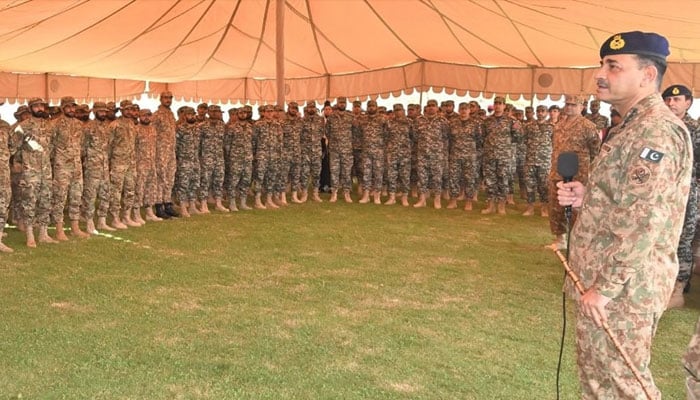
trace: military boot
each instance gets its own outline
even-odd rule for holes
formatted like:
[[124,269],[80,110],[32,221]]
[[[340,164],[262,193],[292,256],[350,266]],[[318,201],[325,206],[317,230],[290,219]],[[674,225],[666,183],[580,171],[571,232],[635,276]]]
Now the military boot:
[[255,198],[255,202],[254,207],[257,209],[266,209],[266,206],[262,203],[261,198],[261,193],[256,193]]
[[88,234],[92,235],[96,235],[99,233],[96,228],[95,225],[95,224],[92,218],[86,220],[86,230]]
[[152,206],[149,206],[145,208],[146,217],[146,221],[150,221],[157,222],[164,220],[155,214]]
[[353,201],[350,194],[350,191],[346,189],[345,191],[344,189],[344,201],[347,203],[353,203]]
[[451,198],[449,201],[447,206],[445,207],[448,209],[456,209],[457,207],[457,198]]
[[419,197],[419,201],[412,206],[415,208],[419,208],[426,207],[426,194],[424,193],[420,193]]
[[388,200],[383,204],[388,205],[392,205],[396,204],[396,196],[394,192],[391,192],[390,191]]
[[473,207],[473,204],[471,199],[467,199],[464,206],[464,211],[472,211]]
[[513,194],[509,194],[506,196],[506,200],[507,204],[511,205],[515,205]]
[[362,197],[359,201],[360,204],[365,204],[369,203],[370,199],[370,191],[368,190],[364,190]]
[[405,207],[409,206],[408,195],[407,193],[403,193],[401,197],[401,205]]
[[334,203],[337,201],[337,189],[332,189],[331,194],[331,196],[329,202]]
[[168,214],[170,217],[177,218],[180,216],[174,209],[173,207],[173,203],[171,202],[167,203],[165,203],[164,208],[164,212]]
[[62,222],[57,222],[56,225],[56,240],[61,241],[67,241],[69,240],[65,233],[64,227],[64,223]]
[[37,247],[32,225],[25,225],[26,231],[25,229],[26,243],[27,247],[33,248]]
[[676,280],[673,291],[670,298],[666,308],[668,309],[679,308],[684,308],[684,298],[683,291],[685,286],[685,282],[677,281]]
[[491,214],[495,212],[495,201],[493,200],[488,200],[487,203],[487,208],[483,209],[481,212],[481,214]]
[[98,217],[98,221],[96,227],[99,230],[112,231],[116,231],[116,229],[108,225],[107,226],[106,217]]
[[131,217],[129,210],[126,210],[123,214],[122,222],[129,227],[141,227],[141,225],[133,220]]
[[298,204],[302,203],[298,196],[298,192],[296,191],[292,191],[291,194],[291,199],[292,203]]
[[191,215],[189,216],[201,214],[200,213],[200,212],[198,208],[197,209],[196,201],[193,201],[189,202],[188,213]]
[[239,211],[237,206],[236,203],[235,197],[232,197],[229,201],[229,205],[228,209],[232,212],[237,212]]
[[189,203],[184,201],[181,201],[180,204],[180,213],[182,217],[186,218],[190,218],[191,216],[188,209],[189,209]]
[[279,206],[274,203],[272,199],[272,194],[268,193],[267,195],[266,193],[266,199],[265,206],[269,209],[279,209]]
[[71,232],[72,236],[74,236],[78,238],[87,238],[91,235],[81,230],[79,226],[79,220],[72,220],[71,223]]
[[319,189],[317,188],[315,188],[312,195],[312,200],[315,202],[322,202],[322,200],[319,195]]
[[209,214],[210,212],[210,211],[208,207],[208,203],[206,199],[204,199],[200,201],[200,205],[199,212],[202,214]]
[[530,203],[528,203],[526,211],[521,215],[526,216],[530,216],[534,215],[534,204]]
[[13,251],[13,249],[9,247],[2,242],[3,232],[4,227],[0,226],[0,252],[7,253],[12,253]]
[[549,217],[548,208],[548,204],[544,203],[546,204],[542,204],[541,209],[541,216],[544,217]]
[[299,203],[304,203],[307,201],[308,197],[308,191],[307,189],[303,189],[301,192],[301,196],[299,200],[301,202]]
[[[229,212],[230,210],[224,206],[223,207],[222,200],[220,197],[216,197],[218,198],[215,198],[215,210],[222,212]],[[235,201],[234,204],[235,206]]]
[[140,208],[134,207],[132,210],[132,215],[133,213],[132,219],[133,221],[141,226],[145,226],[146,222],[142,217],[140,212]]
[[442,208],[441,199],[440,195],[435,195],[434,198],[434,208],[436,209],[440,209]]
[[279,194],[279,205],[284,206],[288,206],[289,204],[287,200],[286,193],[287,192],[283,192]]
[[240,210],[244,210],[245,211],[253,209],[247,205],[247,196],[245,195],[241,195],[239,201],[239,206]]
[[497,210],[498,214],[505,215],[506,213],[506,201],[500,200],[498,203],[498,208]]
[[[39,234],[38,241],[41,243],[47,243],[52,244],[59,243],[59,241],[52,238],[48,233],[48,226],[46,225],[40,225],[39,230]],[[29,225],[27,228],[28,235],[31,230]]]
[[381,194],[379,191],[375,191],[373,195],[373,203],[377,205],[380,205],[381,203]]

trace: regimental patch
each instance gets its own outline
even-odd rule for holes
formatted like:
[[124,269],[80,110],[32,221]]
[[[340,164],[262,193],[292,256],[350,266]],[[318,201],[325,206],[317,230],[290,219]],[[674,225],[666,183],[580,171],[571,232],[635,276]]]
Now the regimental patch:
[[635,167],[630,176],[631,180],[634,184],[641,185],[647,182],[651,175],[650,169],[644,166]]
[[655,150],[645,147],[642,151],[640,155],[641,158],[655,163],[659,163],[665,154]]

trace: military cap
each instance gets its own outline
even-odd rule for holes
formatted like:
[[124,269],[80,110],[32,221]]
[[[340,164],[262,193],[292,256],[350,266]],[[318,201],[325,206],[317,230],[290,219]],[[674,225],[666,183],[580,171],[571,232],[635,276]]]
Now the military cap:
[[551,105],[548,110],[550,111],[555,110],[559,111],[560,109],[561,108],[557,105]]
[[496,96],[494,99],[493,103],[495,104],[498,103],[505,104],[505,98],[502,96]]
[[200,103],[197,107],[197,109],[208,109],[208,107],[209,107],[207,103]]
[[106,107],[110,110],[116,110],[116,106],[115,102],[107,102]]
[[419,104],[411,103],[409,105],[408,103],[407,109],[413,109],[420,110],[420,106]]
[[208,112],[221,112],[221,109],[219,105],[209,105],[208,108]]
[[32,98],[31,97],[29,101],[28,102],[28,106],[30,107],[37,104],[45,104],[44,100],[40,98],[36,97]]
[[450,105],[454,106],[454,101],[452,100],[448,100],[444,101],[445,106],[446,105]]
[[436,100],[432,99],[431,99],[427,101],[426,106],[432,106],[430,105],[437,106],[438,106],[438,104]]
[[77,110],[78,109],[85,112],[89,113],[90,112],[90,108],[88,104],[81,104],[77,106]]
[[131,106],[131,108],[133,108],[137,110],[137,111],[140,110],[140,106],[138,104],[134,103]]
[[170,91],[162,91],[160,95],[161,98],[165,97],[169,97],[172,98],[173,96],[172,92]]
[[[232,115],[238,112],[239,109],[234,107],[235,108],[231,108],[227,111],[229,115]],[[243,110],[243,108],[240,109]]]
[[377,106],[377,102],[374,100],[371,100],[367,101],[367,106],[368,106],[372,105]]
[[665,59],[670,53],[668,40],[664,37],[656,33],[650,33],[638,31],[633,31],[616,34],[607,39],[602,45],[600,49],[600,58],[610,55],[623,54],[633,54],[658,58],[665,63]]
[[662,94],[662,98],[677,96],[685,96],[691,98],[693,97],[690,89],[683,85],[672,85],[665,89]]
[[378,106],[378,112],[385,113],[387,112],[387,108],[384,106]]
[[[60,114],[61,112],[61,108],[57,106],[48,106],[48,112],[52,115]],[[46,104],[44,105],[48,104],[44,102],[43,104]]]
[[107,105],[103,102],[95,102],[92,109],[94,112],[99,111],[107,111],[108,109]]
[[468,109],[469,107],[469,103],[465,102],[461,102],[460,104],[459,102],[459,108],[460,110],[464,108],[464,109]]
[[538,105],[536,108],[537,111],[542,110],[547,111],[547,107],[544,105]]
[[145,115],[152,115],[152,111],[150,109],[146,108],[140,110],[140,115],[144,116]]
[[60,101],[60,107],[63,108],[64,106],[71,105],[76,105],[76,102],[74,98],[70,96],[64,96],[66,97],[62,97]]
[[345,97],[338,97],[336,100],[337,104],[339,102],[343,102],[347,103],[347,98]]
[[362,102],[360,100],[356,100],[352,102],[354,108],[355,107],[360,107],[362,106]]
[[188,106],[182,106],[178,108],[176,112],[177,112],[178,115],[183,113],[185,108]]
[[288,108],[297,108],[299,107],[297,102],[293,101],[288,103]]
[[578,94],[579,95],[572,94],[569,94],[565,95],[565,103],[574,103],[580,105],[585,104],[583,103],[587,101],[587,96],[582,95]]
[[314,100],[307,100],[306,103],[306,107],[316,107],[316,101]]
[[132,108],[134,104],[129,100],[121,100],[119,104],[119,108],[123,110],[125,109]]
[[248,105],[247,105],[243,107],[244,110],[248,112],[252,112],[253,108],[252,110],[252,106]]
[[398,103],[393,105],[393,110],[396,111],[402,111],[404,110],[404,106],[402,104]]
[[28,106],[26,105],[22,105],[20,106],[19,106],[14,114],[15,119],[19,119],[20,116],[25,113],[29,113],[30,111]]
[[440,107],[443,107],[447,105],[447,101],[441,101],[440,103]]
[[591,105],[595,104],[599,105],[600,104],[600,100],[594,99],[593,100],[592,99],[590,103]]
[[284,112],[284,107],[281,105],[275,105],[274,108],[274,110],[280,112]]
[[183,115],[184,114],[195,114],[195,110],[193,107],[187,106],[182,106],[184,107],[181,107]]

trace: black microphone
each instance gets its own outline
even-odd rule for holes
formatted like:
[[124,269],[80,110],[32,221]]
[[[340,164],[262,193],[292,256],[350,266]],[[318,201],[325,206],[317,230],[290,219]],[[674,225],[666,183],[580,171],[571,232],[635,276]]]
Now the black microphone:
[[[577,153],[573,152],[563,152],[559,154],[557,161],[557,171],[560,176],[562,176],[564,182],[566,183],[571,182],[573,178],[578,172],[579,166],[579,162]],[[572,208],[569,204],[569,206],[565,206],[565,214],[567,221],[570,220],[572,213]]]

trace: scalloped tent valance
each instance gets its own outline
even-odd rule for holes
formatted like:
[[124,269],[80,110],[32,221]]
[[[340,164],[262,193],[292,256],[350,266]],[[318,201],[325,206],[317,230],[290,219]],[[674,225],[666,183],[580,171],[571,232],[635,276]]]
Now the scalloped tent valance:
[[[671,54],[667,83],[683,83],[700,95],[700,74],[696,73],[700,57],[700,3],[693,0],[678,0],[671,7],[663,1],[615,0],[601,3],[572,0],[499,0],[466,2],[451,0],[370,0],[360,1],[338,0],[120,0],[98,1],[76,0],[0,0],[0,72],[0,96],[14,101],[39,96],[55,100],[67,94],[86,100],[136,98],[148,87],[152,96],[167,88],[181,99],[273,103],[282,93],[287,101],[321,100],[341,96],[365,98],[433,88],[459,94],[491,96],[496,93],[529,99],[571,92],[593,94],[593,73],[598,61],[598,45],[615,31],[639,30],[660,32],[671,41]],[[284,85],[278,89],[276,77],[283,69]],[[276,5],[285,13],[282,19],[277,18]],[[284,58],[282,63],[276,63],[277,49]]]

